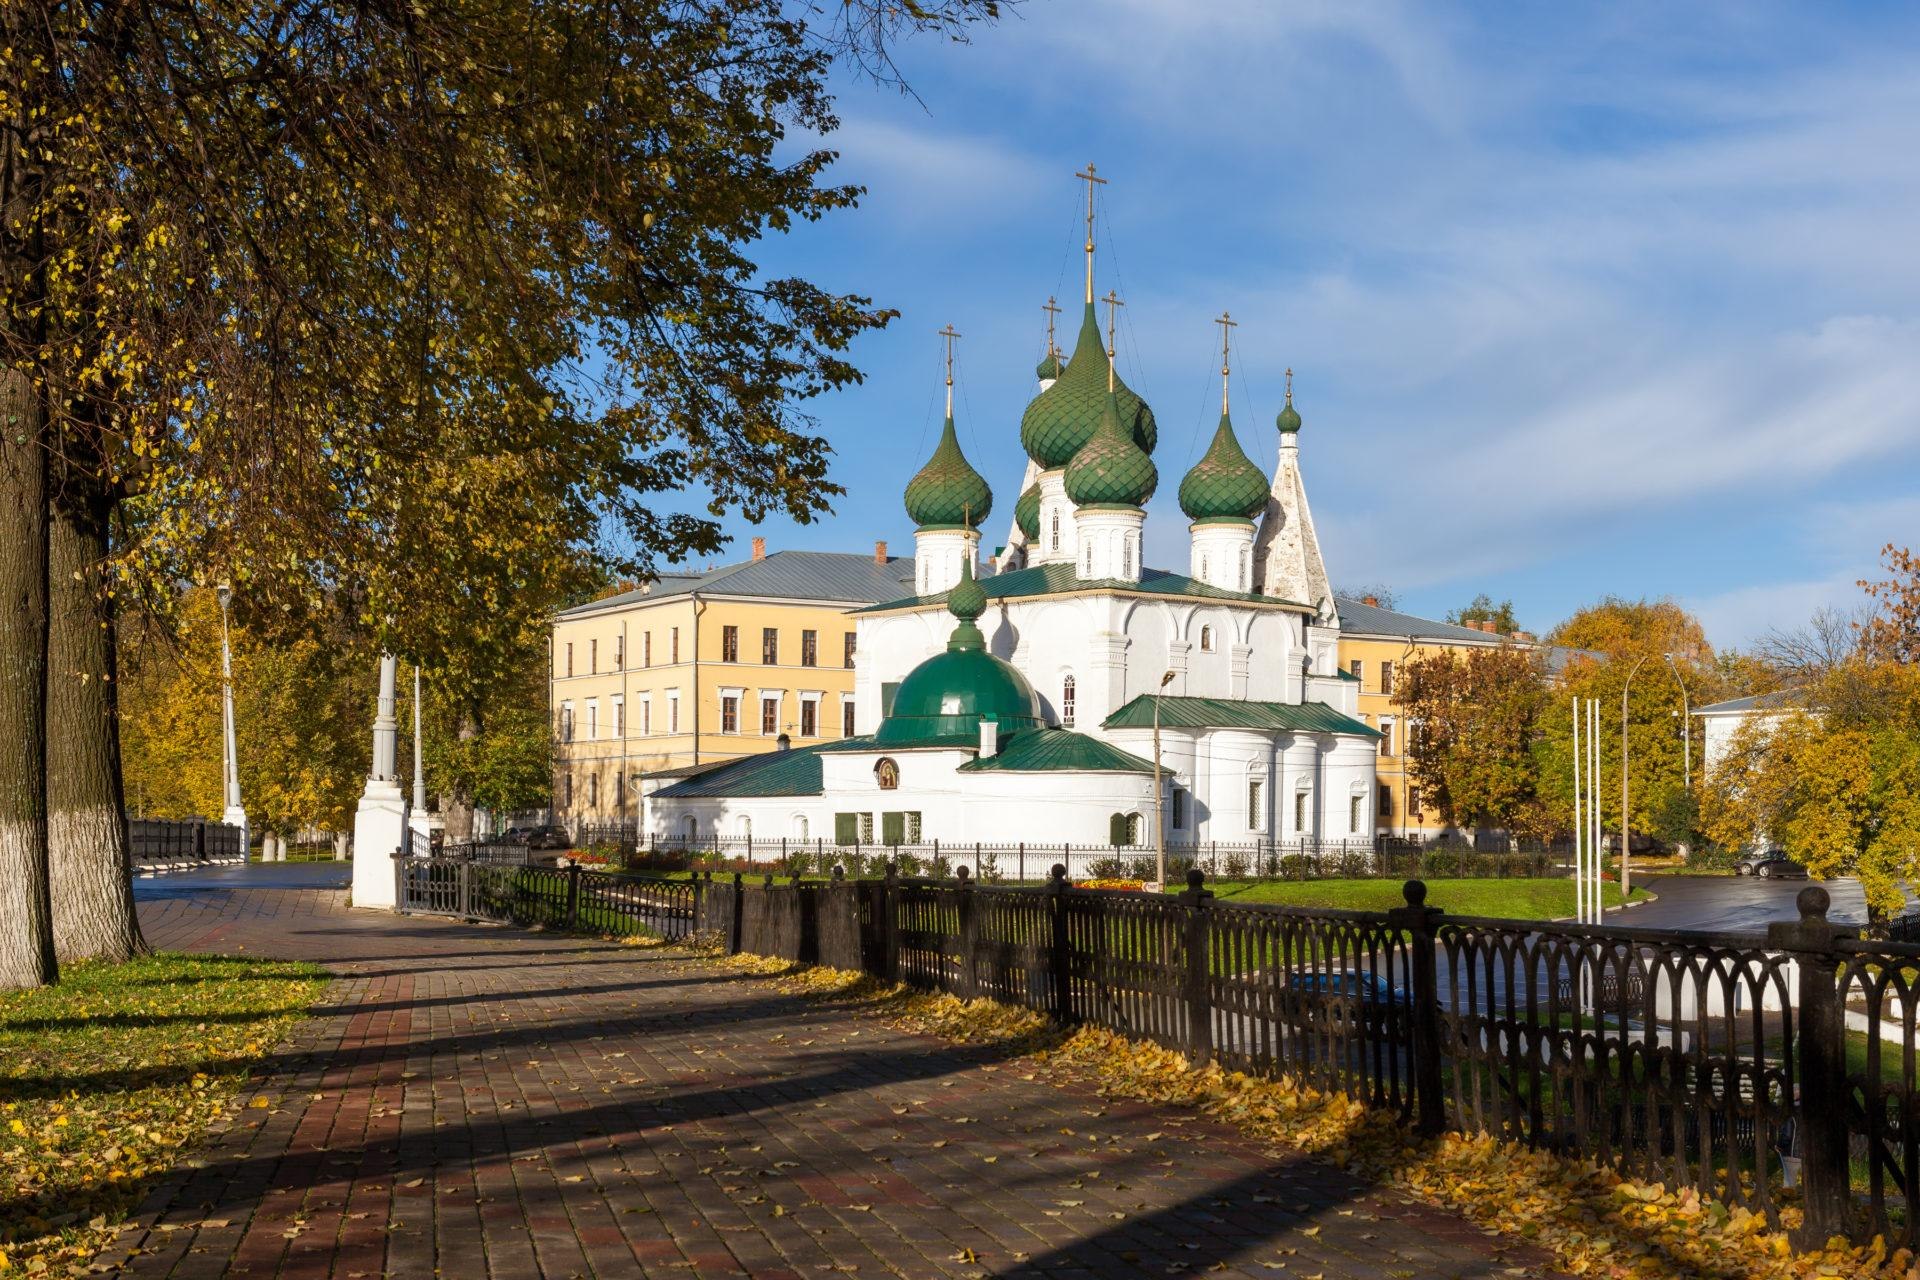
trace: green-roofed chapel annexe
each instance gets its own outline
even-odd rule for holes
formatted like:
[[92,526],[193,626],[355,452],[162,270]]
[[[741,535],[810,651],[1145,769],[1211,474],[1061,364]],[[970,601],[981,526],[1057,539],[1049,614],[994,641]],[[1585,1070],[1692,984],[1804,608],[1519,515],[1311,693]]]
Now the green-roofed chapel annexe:
[[[1172,597],[1257,606],[1293,612],[1315,613],[1313,606],[1270,596],[1232,591],[1211,586],[1187,576],[1163,570],[1144,569],[1140,581],[1080,579],[1073,563],[1052,562],[979,579],[979,586],[989,600],[1031,599],[1054,595],[1109,593],[1156,597]],[[858,614],[874,614],[897,611],[904,612],[946,605],[946,593],[926,596],[912,596],[867,606],[851,612]]]
[[1003,740],[996,755],[976,759],[960,766],[961,772],[1112,772],[1152,774],[1153,763],[1100,740],[1065,729],[1040,728],[1014,733]]
[[746,756],[723,764],[654,792],[655,799],[733,798],[819,796],[823,790],[820,747],[815,746]]
[[1115,711],[1103,723],[1103,728],[1149,729],[1155,724],[1154,703],[1159,702],[1159,726],[1164,729],[1201,729],[1224,728],[1271,732],[1302,732],[1348,734],[1379,738],[1379,731],[1321,702],[1289,703],[1181,696],[1156,697],[1142,694]]

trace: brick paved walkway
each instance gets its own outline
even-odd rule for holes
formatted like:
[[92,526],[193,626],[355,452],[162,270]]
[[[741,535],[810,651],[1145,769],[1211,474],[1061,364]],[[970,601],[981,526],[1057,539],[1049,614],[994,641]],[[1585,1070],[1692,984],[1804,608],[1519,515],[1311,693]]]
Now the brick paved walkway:
[[126,1273],[134,1276],[453,1277],[459,1280],[635,1276],[1152,1276],[1210,1274],[1331,1280],[1544,1274],[1539,1254],[1314,1163],[1269,1150],[1191,1112],[1102,1101],[1090,1092],[1026,1078],[1022,1066],[844,1014],[676,955],[502,929],[345,910],[340,892],[319,888],[143,888],[142,916],[156,945],[322,959],[340,976],[326,1003],[269,1062],[271,1110],[247,1109],[151,1198]]

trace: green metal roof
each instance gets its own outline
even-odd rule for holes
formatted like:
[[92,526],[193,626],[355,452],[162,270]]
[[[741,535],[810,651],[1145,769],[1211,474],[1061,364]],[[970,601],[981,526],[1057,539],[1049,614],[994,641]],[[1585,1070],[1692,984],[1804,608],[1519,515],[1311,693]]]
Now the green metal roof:
[[655,798],[679,799],[801,796],[820,795],[823,789],[819,746],[745,756],[655,792]]
[[1017,500],[1015,508],[1016,523],[1024,535],[1031,541],[1037,541],[1039,537],[1041,495],[1039,486],[1037,482],[1025,490]]
[[[1021,440],[1028,454],[1045,469],[1063,468],[1094,434],[1108,394],[1109,361],[1101,340],[1093,303],[1087,303],[1074,352],[1056,381],[1029,404],[1022,417]],[[1157,425],[1151,408],[1123,382],[1116,379],[1115,388],[1122,424],[1131,430],[1139,447],[1151,454],[1157,442]]]
[[1095,430],[1067,466],[1064,479],[1067,494],[1078,506],[1107,505],[1143,507],[1158,486],[1157,468],[1129,431],[1122,427],[1121,412],[1116,393],[1108,392]]
[[[1075,564],[1054,561],[981,579],[979,585],[988,599],[1017,599],[1089,591],[1104,591],[1281,606],[1307,610],[1308,606],[1276,597],[1231,591],[1213,587],[1186,576],[1156,569],[1144,569],[1140,582],[1112,579],[1083,580],[1078,577]],[[945,604],[946,594],[919,597],[907,597],[853,611],[867,613]]]
[[1154,768],[1150,762],[1097,739],[1062,729],[1042,728],[1015,733],[1006,738],[997,755],[976,759],[960,766],[960,771],[971,772],[1009,771],[1016,772],[1101,771],[1151,774]]
[[1234,433],[1228,414],[1223,411],[1214,438],[1207,452],[1182,480],[1179,490],[1179,501],[1183,511],[1193,520],[1247,519],[1260,512],[1268,499],[1269,487],[1267,479],[1245,454]]
[[1283,434],[1295,434],[1301,429],[1302,421],[1291,400],[1291,390],[1289,386],[1284,405],[1276,419],[1276,428]]
[[904,496],[907,513],[922,528],[944,526],[975,527],[989,515],[992,504],[991,491],[986,481],[966,459],[957,440],[953,419],[950,414],[945,419],[939,440],[931,458],[908,483]]
[[965,732],[928,733],[917,736],[901,736],[884,742],[878,741],[875,735],[862,735],[820,745],[817,749],[824,753],[848,753],[871,752],[884,754],[907,750],[958,749],[977,750],[979,735],[977,727]]
[[[1161,697],[1159,723],[1164,728],[1237,728],[1261,731],[1295,731],[1354,734],[1378,738],[1379,732],[1363,723],[1320,702],[1286,703],[1195,697]],[[1106,728],[1151,728],[1154,722],[1154,695],[1141,695],[1118,709],[1103,722]]]

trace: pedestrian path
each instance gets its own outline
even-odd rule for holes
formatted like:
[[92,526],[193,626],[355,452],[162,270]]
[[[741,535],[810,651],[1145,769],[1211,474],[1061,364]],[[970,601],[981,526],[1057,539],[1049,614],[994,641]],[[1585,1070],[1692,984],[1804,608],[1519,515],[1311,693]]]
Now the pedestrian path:
[[234,879],[141,897],[142,920],[156,946],[318,959],[339,975],[326,1002],[268,1062],[264,1108],[247,1107],[151,1197],[124,1273],[139,1277],[451,1277],[457,1280],[635,1276],[1244,1276],[1366,1280],[1545,1274],[1541,1254],[1320,1164],[1269,1149],[1201,1116],[1050,1083],[1018,1061],[893,1029],[674,952],[349,909],[340,890],[295,880]]

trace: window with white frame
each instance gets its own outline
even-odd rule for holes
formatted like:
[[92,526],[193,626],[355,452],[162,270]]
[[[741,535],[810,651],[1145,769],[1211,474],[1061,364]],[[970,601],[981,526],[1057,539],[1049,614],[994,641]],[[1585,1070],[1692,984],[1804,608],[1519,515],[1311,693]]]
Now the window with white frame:
[[856,736],[855,730],[856,720],[856,703],[851,697],[843,697],[841,707],[841,730],[844,737],[851,737]]
[[1264,808],[1264,779],[1257,776],[1250,776],[1247,781],[1247,830],[1258,831],[1263,828]]
[[1364,815],[1364,792],[1356,792],[1350,795],[1349,816],[1349,834],[1356,835],[1361,832]]
[[1379,723],[1379,729],[1381,736],[1379,742],[1379,755],[1384,758],[1392,758],[1395,753],[1395,733],[1396,723],[1393,717],[1381,716]]
[[598,739],[599,735],[598,713],[599,707],[597,699],[587,699],[585,703],[586,719],[586,740],[591,741]]
[[1061,687],[1060,720],[1063,728],[1072,728],[1075,724],[1077,698],[1075,677],[1069,673],[1063,678]]
[[617,740],[626,738],[625,704],[623,695],[612,695],[610,699],[610,707],[613,735]]
[[1050,527],[1050,551],[1059,552],[1061,545],[1061,525],[1060,516],[1057,510],[1051,514]]
[[642,736],[649,736],[653,733],[651,717],[651,694],[643,694],[640,698],[640,712],[639,731]]
[[774,696],[763,696],[761,700],[761,718],[760,731],[763,736],[773,736],[779,732],[779,714],[780,700]]
[[559,720],[559,736],[561,741],[567,743],[574,741],[574,707],[571,701],[562,702]]
[[680,698],[679,691],[675,690],[668,693],[668,733],[677,734],[680,730]]
[[804,738],[813,738],[819,736],[819,698],[803,698],[800,705],[799,735]]
[[1200,629],[1199,646],[1202,652],[1213,652],[1215,648],[1213,629],[1211,625],[1203,625]]
[[1294,829],[1297,834],[1305,835],[1309,830],[1310,791],[1306,789],[1297,790],[1294,797]]
[[739,711],[740,697],[732,694],[722,694],[720,701],[720,731],[724,734],[739,733]]

